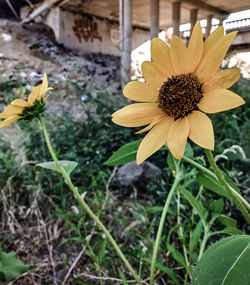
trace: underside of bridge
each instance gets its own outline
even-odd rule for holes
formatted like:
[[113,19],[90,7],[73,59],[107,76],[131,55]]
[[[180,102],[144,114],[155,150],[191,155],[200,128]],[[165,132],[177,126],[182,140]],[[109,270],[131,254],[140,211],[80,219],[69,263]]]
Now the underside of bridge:
[[[180,25],[186,23],[191,23],[191,31],[196,21],[206,19],[206,26],[204,36],[208,36],[212,28],[212,19],[216,17],[221,25],[230,13],[250,9],[250,4],[249,0],[185,0],[178,1],[166,0],[57,0],[47,0],[35,5],[35,8],[27,7],[22,10],[22,16],[23,22],[34,20],[39,16],[44,15],[47,10],[46,23],[51,26],[58,41],[69,47],[80,49],[84,52],[95,52],[110,53],[121,55],[122,73],[124,80],[128,80],[131,66],[131,50],[150,38],[157,37],[160,31],[173,27],[173,34],[186,38],[180,31]],[[236,40],[238,47],[249,44],[246,39],[249,38],[250,19],[245,19],[245,26],[248,29],[243,29],[241,34]],[[233,25],[229,30],[235,29]],[[238,26],[244,25],[241,22]]]

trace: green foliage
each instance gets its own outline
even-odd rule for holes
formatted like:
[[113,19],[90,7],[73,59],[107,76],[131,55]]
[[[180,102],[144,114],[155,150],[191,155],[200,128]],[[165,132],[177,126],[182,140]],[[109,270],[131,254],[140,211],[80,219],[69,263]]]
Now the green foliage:
[[[69,176],[73,170],[77,167],[78,163],[73,161],[68,161],[62,160],[64,161],[59,161],[60,164],[64,169]],[[52,162],[45,162],[37,164],[36,165],[35,167],[36,169],[41,168],[49,169],[57,172],[60,173],[60,172],[54,161],[50,161]]]
[[16,277],[19,276],[28,271],[35,268],[35,266],[31,265],[26,265],[21,261],[20,261],[16,258],[16,254],[12,252],[13,253],[7,253],[3,252],[1,246],[0,247],[0,281],[3,282],[12,280]]
[[249,269],[250,265],[250,236],[242,235],[244,236],[235,236],[226,238],[219,241],[212,245],[205,253],[201,259],[198,263],[193,273],[191,285],[207,284],[208,285],[228,285],[235,284],[248,285],[250,278],[250,273]]
[[202,220],[205,221],[207,217],[208,212],[207,211],[199,201],[188,191],[183,188],[179,188],[181,189],[181,194],[185,195],[184,196],[189,202],[192,206],[197,212]]
[[204,171],[200,171],[197,176],[197,181],[203,186],[207,189],[212,191],[220,195],[225,197],[230,198],[229,194],[227,192],[224,188],[224,187],[220,185],[217,181],[216,177],[213,176],[203,172]]
[[132,161],[135,161],[136,159],[136,154],[139,146],[141,142],[141,140],[137,140],[130,143],[126,144],[118,149],[104,164],[111,166],[122,165]]

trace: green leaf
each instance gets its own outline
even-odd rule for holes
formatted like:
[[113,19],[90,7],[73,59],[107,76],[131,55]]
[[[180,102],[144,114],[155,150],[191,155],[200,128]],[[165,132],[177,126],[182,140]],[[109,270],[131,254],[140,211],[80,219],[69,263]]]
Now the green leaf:
[[[67,173],[69,176],[73,170],[77,167],[78,163],[73,161],[63,160],[59,161],[60,164],[64,169]],[[36,163],[35,170],[37,170],[39,168],[43,168],[55,171],[59,173],[61,173],[60,172],[56,165],[54,161],[50,161],[52,162],[45,162],[37,164]]]
[[186,145],[184,155],[185,156],[189,158],[193,158],[193,154],[194,154],[191,146],[187,141]]
[[180,187],[181,192],[189,202],[192,206],[198,213],[201,219],[204,221],[206,220],[208,214],[207,211],[202,205],[191,193],[191,192],[186,190],[182,187]]
[[168,165],[170,170],[175,171],[177,170],[177,164],[178,166],[177,162],[178,162],[169,151],[167,158],[167,163]]
[[164,207],[160,206],[155,206],[150,209],[151,213],[162,212]]
[[132,161],[135,161],[136,159],[136,154],[139,146],[141,142],[141,140],[136,140],[121,147],[105,162],[104,163],[105,165],[112,166],[122,165]]
[[128,284],[127,280],[125,276],[119,268],[118,269],[120,277],[122,280],[123,285],[128,285]]
[[100,248],[98,252],[98,257],[100,265],[102,265],[104,260],[106,247],[107,243],[107,239],[105,238],[102,242]]
[[250,275],[250,236],[243,235],[241,236],[235,236],[226,238],[221,240],[217,242],[208,249],[204,254],[198,263],[193,273],[191,285],[230,285],[234,284],[245,285],[249,285]]
[[237,235],[245,235],[243,234],[245,233],[240,230],[234,227],[227,227],[225,228],[221,231],[220,232],[224,234]]
[[213,202],[210,206],[210,210],[214,213],[218,214],[221,213],[224,207],[224,203],[223,199],[219,199],[214,201]]
[[229,227],[237,228],[237,221],[234,219],[224,215],[220,215],[218,218],[221,223],[226,226]]
[[[167,273],[168,276],[173,280],[175,284],[180,285],[180,283],[174,271],[170,268],[158,262],[157,264],[156,262],[156,268],[162,271],[163,272]],[[152,262],[152,260],[148,258],[143,258],[143,260],[151,264]]]
[[132,212],[132,215],[139,221],[143,223],[145,222],[145,220],[144,216],[136,212]]
[[205,188],[210,190],[220,195],[225,197],[230,198],[229,194],[227,192],[224,188],[224,187],[220,185],[216,178],[211,175],[208,175],[208,174],[201,171],[200,171],[196,177],[198,182],[205,187]]
[[200,220],[196,226],[193,232],[192,233],[192,239],[191,237],[189,245],[189,249],[192,253],[196,249],[201,236],[202,231],[203,227],[202,221]]
[[167,248],[171,253],[173,257],[179,264],[185,268],[186,266],[185,259],[183,255],[176,249],[171,245],[169,244],[167,244]]
[[16,277],[21,275],[29,270],[36,268],[34,267],[36,266],[30,265],[26,265],[21,261],[17,260],[16,255],[15,253],[4,253],[1,248],[1,245],[0,247],[0,262],[1,260],[0,267],[0,281],[3,282],[12,280]]
[[168,276],[173,280],[175,284],[179,285],[180,284],[178,279],[174,271],[170,268],[165,265],[161,264],[157,263],[159,264],[156,264],[156,268],[162,271],[163,272],[167,273]]

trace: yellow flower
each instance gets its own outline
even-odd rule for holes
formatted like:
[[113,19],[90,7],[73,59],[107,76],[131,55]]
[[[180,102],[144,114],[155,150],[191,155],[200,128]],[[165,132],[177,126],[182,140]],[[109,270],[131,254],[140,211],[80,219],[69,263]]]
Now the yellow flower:
[[54,88],[48,87],[48,82],[46,73],[44,73],[43,82],[39,85],[33,88],[32,92],[29,95],[27,100],[21,99],[16,99],[9,104],[0,115],[0,119],[6,119],[0,122],[0,128],[7,126],[21,119],[27,120],[31,120],[39,114],[45,110],[46,99],[45,95],[47,91]]
[[137,154],[137,164],[141,163],[158,150],[166,143],[170,151],[176,159],[182,159],[188,137],[195,143],[204,148],[214,150],[214,133],[211,121],[205,113],[215,113],[235,108],[245,103],[241,97],[226,89],[233,85],[241,77],[238,69],[217,70],[223,59],[237,32],[233,32],[225,35],[223,27],[216,29],[204,42],[201,27],[198,22],[194,28],[187,48],[179,37],[173,36],[170,47],[158,38],[154,38],[151,43],[151,54],[153,62],[146,61],[142,65],[142,70],[146,83],[134,81],[128,83],[123,90],[124,96],[134,101],[143,102],[129,105],[119,110],[112,115],[112,121],[122,126],[129,127],[137,127],[149,125],[137,133],[149,131],[140,144]]

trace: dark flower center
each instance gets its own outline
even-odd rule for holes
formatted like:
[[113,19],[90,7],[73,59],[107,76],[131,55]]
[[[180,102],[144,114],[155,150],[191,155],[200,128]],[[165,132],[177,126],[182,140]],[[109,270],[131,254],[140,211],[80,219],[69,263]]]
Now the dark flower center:
[[158,99],[158,106],[169,116],[174,117],[174,119],[186,116],[198,107],[197,106],[203,96],[201,91],[202,85],[198,80],[196,76],[190,73],[187,74],[183,74],[177,75],[167,79],[163,84],[160,89]]

